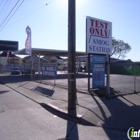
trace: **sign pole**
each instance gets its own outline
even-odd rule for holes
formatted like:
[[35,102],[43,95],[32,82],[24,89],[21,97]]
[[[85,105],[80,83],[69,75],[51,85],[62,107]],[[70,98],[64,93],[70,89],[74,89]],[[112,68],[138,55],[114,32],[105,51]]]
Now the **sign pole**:
[[88,90],[90,93],[90,66],[91,68],[90,59],[90,54],[88,52]]
[[136,64],[133,65],[134,69],[134,93],[136,93]]
[[107,55],[107,76],[106,80],[107,86],[107,97],[110,97],[110,57],[108,53]]
[[33,56],[31,52],[31,80],[33,80]]

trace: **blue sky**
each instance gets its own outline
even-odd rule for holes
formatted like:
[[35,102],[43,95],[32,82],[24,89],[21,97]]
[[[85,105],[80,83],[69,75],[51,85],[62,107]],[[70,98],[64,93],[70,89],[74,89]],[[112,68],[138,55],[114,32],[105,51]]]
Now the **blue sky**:
[[[19,49],[23,49],[25,46],[25,41],[27,36],[25,30],[27,26],[30,26],[32,33],[32,47],[36,48],[57,49],[63,50],[67,50],[68,46],[68,4],[68,0],[25,0],[21,6],[4,27],[0,27],[0,40],[8,40],[19,41]],[[139,53],[140,47],[140,19],[139,14],[140,0],[76,0],[76,50],[85,52],[86,48],[86,20],[86,16],[94,17],[99,19],[106,20],[112,22],[112,36],[123,41],[128,43],[132,48],[132,49],[127,55],[126,59],[130,59],[134,61],[140,61],[140,57]],[[4,20],[9,12],[18,0],[8,0],[4,10],[3,8],[4,4],[7,0],[0,0],[0,26]],[[24,0],[20,0],[20,4],[21,2]],[[48,3],[48,5],[44,5]]]

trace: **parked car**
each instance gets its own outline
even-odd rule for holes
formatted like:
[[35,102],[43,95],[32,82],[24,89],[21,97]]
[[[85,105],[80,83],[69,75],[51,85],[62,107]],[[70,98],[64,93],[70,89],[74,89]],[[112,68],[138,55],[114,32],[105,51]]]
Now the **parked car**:
[[29,74],[33,73],[33,75],[35,75],[35,71],[31,69],[26,69],[22,71],[22,75],[31,75]]
[[21,73],[21,72],[20,68],[16,67],[12,69],[14,70],[11,71],[11,75],[20,75]]

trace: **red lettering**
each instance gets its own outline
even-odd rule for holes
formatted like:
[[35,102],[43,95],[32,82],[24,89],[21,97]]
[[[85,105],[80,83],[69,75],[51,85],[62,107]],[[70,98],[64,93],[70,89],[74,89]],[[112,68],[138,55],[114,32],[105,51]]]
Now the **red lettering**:
[[107,30],[108,23],[104,23],[105,25],[105,29]]
[[104,24],[101,22],[100,21],[101,28],[104,28]]
[[94,25],[95,20],[91,19],[90,18],[91,24],[91,26],[95,26]]
[[101,36],[100,35],[99,30],[101,29],[95,28],[95,35]]
[[97,28],[99,28],[100,24],[99,20],[98,22],[97,20],[95,26]]
[[92,26],[90,29],[90,33],[93,34],[94,34],[94,28]]
[[105,36],[106,37],[108,37],[109,33],[108,35],[108,30],[104,30]]

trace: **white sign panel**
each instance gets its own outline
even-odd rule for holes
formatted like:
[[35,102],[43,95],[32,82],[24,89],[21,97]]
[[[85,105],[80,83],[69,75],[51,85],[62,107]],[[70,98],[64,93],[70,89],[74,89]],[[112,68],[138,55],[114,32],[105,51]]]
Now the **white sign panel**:
[[87,53],[104,54],[111,54],[112,50],[112,23],[107,21],[102,20],[90,17],[87,17],[86,20],[86,44],[87,42],[86,47],[86,51]]
[[42,69],[42,73],[43,75],[56,76],[57,74],[57,70],[56,66],[43,66]]

